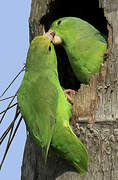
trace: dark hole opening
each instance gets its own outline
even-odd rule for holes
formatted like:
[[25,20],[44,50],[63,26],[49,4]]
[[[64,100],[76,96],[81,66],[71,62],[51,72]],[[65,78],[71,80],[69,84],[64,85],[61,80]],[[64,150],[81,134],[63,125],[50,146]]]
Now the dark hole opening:
[[[50,26],[51,23],[55,20],[61,17],[69,16],[78,17],[88,22],[98,29],[98,30],[106,36],[107,36],[107,22],[105,16],[104,18],[104,14],[103,9],[99,8],[99,1],[97,0],[86,1],[80,0],[81,1],[72,0],[74,1],[58,0],[54,0],[49,6],[49,13],[48,13],[42,18],[42,22],[41,23],[45,25],[46,30],[48,30]],[[69,63],[66,53],[62,47],[58,46],[56,47],[55,47],[58,58],[58,69],[60,82],[63,87],[67,89],[67,88],[71,88],[75,90],[76,90],[80,87],[80,83],[75,76]]]

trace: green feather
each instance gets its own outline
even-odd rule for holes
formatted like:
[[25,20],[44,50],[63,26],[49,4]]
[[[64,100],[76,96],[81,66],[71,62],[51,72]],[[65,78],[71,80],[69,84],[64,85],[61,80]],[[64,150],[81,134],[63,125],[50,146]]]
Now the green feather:
[[[29,49],[26,64],[26,70],[22,83],[18,92],[18,104],[21,112],[26,124],[27,128],[31,135],[36,141],[43,149],[44,154],[44,158],[46,161],[48,151],[50,144],[54,128],[54,126],[56,119],[56,110],[57,106],[58,92],[54,84],[55,80],[55,76],[57,76],[57,72],[56,70],[57,66],[56,57],[53,45],[49,42],[45,36],[40,36],[42,37],[37,37],[33,40]],[[51,51],[50,53],[50,49],[51,47]]]
[[32,41],[28,52],[26,64],[26,71],[21,85],[18,92],[18,105],[23,117],[26,124],[27,129],[32,137],[43,150],[45,162],[47,158],[48,152],[50,145],[58,151],[60,155],[76,168],[77,171],[82,175],[87,171],[89,158],[87,150],[81,142],[76,136],[73,132],[69,124],[71,116],[72,105],[68,102],[62,89],[59,82],[57,70],[57,60],[53,45],[50,42],[47,37],[43,36],[38,36]]
[[79,81],[83,83],[89,83],[90,77],[94,74],[99,72],[100,70],[100,64],[103,63],[104,57],[104,52],[105,52],[107,48],[107,44],[105,39],[97,29],[96,29],[91,25],[85,21],[79,18],[71,17],[65,17],[57,20],[53,22],[50,28],[51,33],[52,31],[56,33],[56,35],[53,40],[54,44],[58,44],[58,40],[56,40],[56,37],[60,36],[61,40],[59,43],[61,43],[65,50],[68,56],[70,63],[75,74]]

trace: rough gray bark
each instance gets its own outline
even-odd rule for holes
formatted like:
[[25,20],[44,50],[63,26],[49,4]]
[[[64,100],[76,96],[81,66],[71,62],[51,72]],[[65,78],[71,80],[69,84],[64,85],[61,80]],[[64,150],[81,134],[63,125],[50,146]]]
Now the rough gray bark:
[[[102,65],[100,73],[96,75],[92,76],[91,80],[90,85],[82,85],[76,94],[73,98],[74,100],[72,121],[71,123],[75,132],[80,138],[87,148],[89,152],[90,156],[90,163],[89,167],[88,172],[85,176],[81,177],[63,160],[57,157],[54,153],[52,149],[50,149],[48,160],[46,166],[43,165],[41,154],[41,149],[35,145],[30,137],[28,136],[25,148],[22,167],[22,174],[21,179],[24,180],[87,180],[85,179],[92,180],[117,180],[118,178],[118,128],[117,124],[118,118],[118,22],[118,0],[99,0],[99,7],[104,9],[104,13],[108,22],[109,37],[108,52],[109,55],[106,62]],[[45,15],[49,13],[49,6],[50,2],[55,2],[50,0],[32,0],[32,4],[31,13],[29,21],[30,27],[30,39],[34,38],[33,37],[42,33],[42,26],[40,22],[41,18]]]

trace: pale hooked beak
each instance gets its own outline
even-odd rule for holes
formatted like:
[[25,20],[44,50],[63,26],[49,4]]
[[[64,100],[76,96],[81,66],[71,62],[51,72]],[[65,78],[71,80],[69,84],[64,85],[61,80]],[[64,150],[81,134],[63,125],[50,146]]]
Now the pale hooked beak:
[[58,45],[62,43],[62,39],[57,35],[56,34],[53,30],[50,29],[47,33],[44,34],[53,44]]

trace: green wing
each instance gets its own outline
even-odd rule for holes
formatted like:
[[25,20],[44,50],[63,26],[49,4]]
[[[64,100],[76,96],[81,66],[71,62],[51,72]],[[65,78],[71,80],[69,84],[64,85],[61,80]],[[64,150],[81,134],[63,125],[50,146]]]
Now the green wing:
[[52,56],[52,60],[57,57],[49,54],[48,55],[48,51],[50,44],[49,40],[48,42],[44,37],[38,37],[33,40],[29,49],[26,64],[26,71],[20,88],[18,92],[18,104],[23,117],[27,127],[27,129],[31,135],[35,140],[43,149],[44,157],[46,161],[48,151],[50,144],[54,128],[55,122],[57,103],[58,96],[58,92],[52,82],[54,78],[55,78],[51,72],[53,72],[53,69],[49,68],[45,65],[45,61],[43,64],[42,61],[46,60],[48,65],[48,62]]
[[87,171],[88,165],[88,159],[89,159],[87,150],[81,142],[76,136],[73,132],[69,124],[69,121],[71,117],[71,111],[72,107],[67,100],[58,80],[57,65],[57,61],[53,45],[50,42],[46,37],[42,36],[34,39],[29,49],[26,64],[26,71],[22,83],[18,92],[18,104],[23,117],[27,127],[27,129],[36,142],[42,147],[44,155],[44,159],[46,160],[50,144],[58,151],[60,155],[74,166],[78,172],[82,175]]
[[89,83],[90,77],[94,74],[99,72],[101,63],[103,63],[104,59],[104,54],[107,48],[107,44],[104,37],[103,37],[99,31],[90,24],[83,20],[79,18],[71,17],[65,17],[57,20],[53,22],[50,28],[49,32],[54,35],[53,31],[56,34],[53,39],[54,44],[58,44],[61,43],[61,44],[64,48],[68,56],[68,58],[72,67],[73,71],[78,79],[81,83]]

